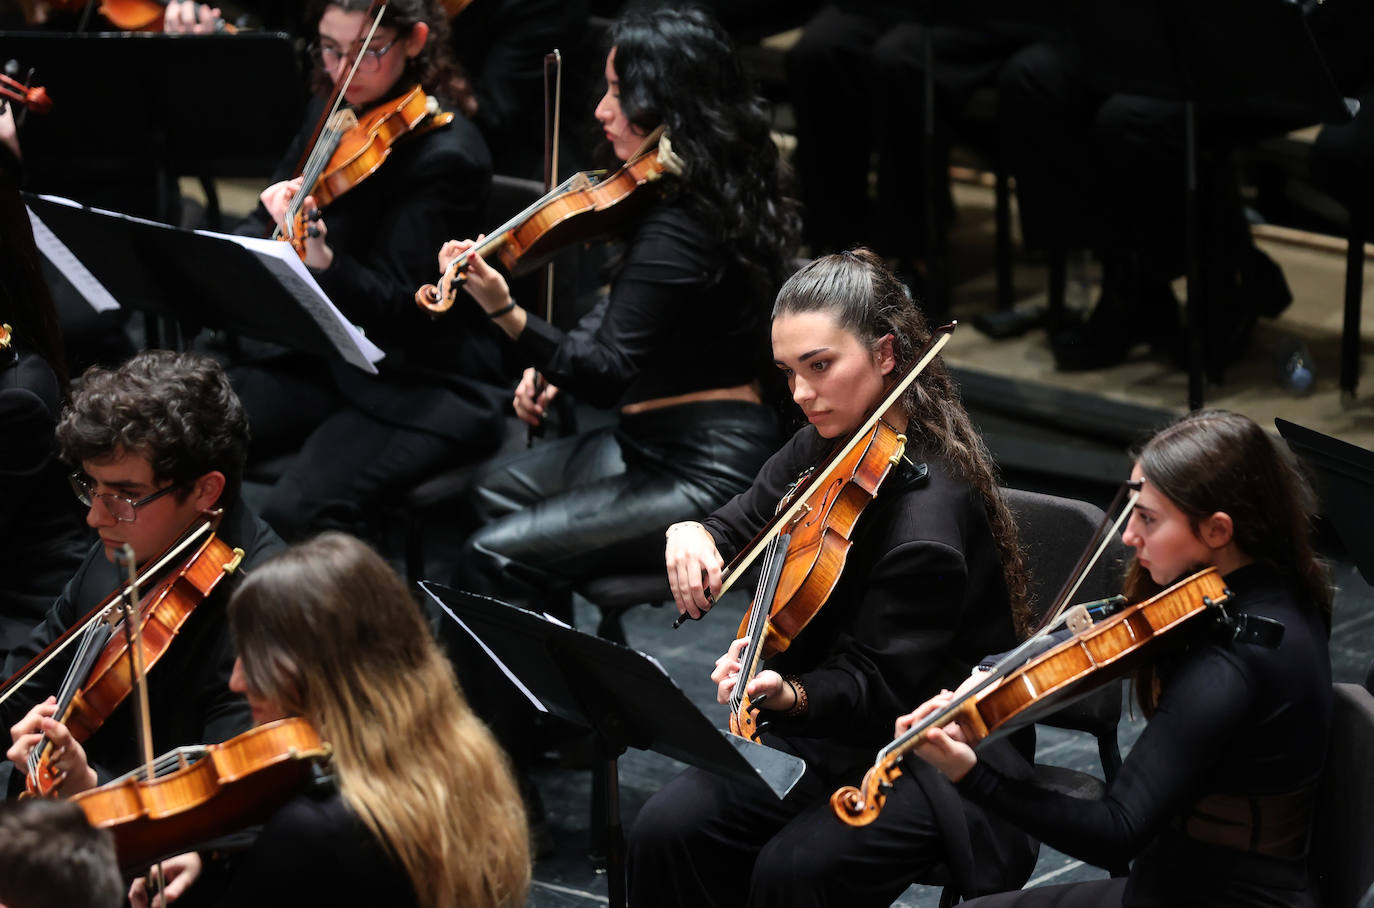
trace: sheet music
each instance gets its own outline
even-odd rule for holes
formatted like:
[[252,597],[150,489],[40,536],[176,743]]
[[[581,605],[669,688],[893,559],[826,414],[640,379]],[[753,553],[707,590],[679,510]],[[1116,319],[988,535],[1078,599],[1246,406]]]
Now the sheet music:
[[[97,312],[111,311],[121,308],[119,303],[107,289],[91,273],[70,250],[41,220],[26,204],[36,246],[42,253],[64,276]],[[54,198],[53,201],[66,201]]]
[[[235,242],[255,254],[264,265],[277,276],[335,345],[350,364],[375,374],[377,370],[374,365],[386,355],[362,333],[361,329],[347,320],[327,296],[291,246],[287,243],[269,239],[222,234],[203,230],[195,230],[197,234]],[[295,280],[286,279],[288,274],[294,276]]]
[[[234,243],[251,253],[287,290],[325,335],[342,358],[351,365],[373,374],[378,373],[375,364],[385,356],[384,352],[363,335],[361,330],[346,319],[323,291],[288,243],[195,229],[196,235]],[[120,308],[119,303],[64,244],[29,210],[38,242],[40,226],[46,238],[38,246],[54,265],[88,298],[98,311]],[[164,230],[181,230],[162,223],[117,212],[83,205],[68,199],[49,195],[38,195],[45,201]]]

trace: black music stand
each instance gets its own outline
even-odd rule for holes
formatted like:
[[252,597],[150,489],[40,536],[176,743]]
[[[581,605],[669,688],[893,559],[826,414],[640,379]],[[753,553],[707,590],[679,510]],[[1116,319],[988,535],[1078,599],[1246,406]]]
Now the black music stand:
[[597,766],[606,789],[607,857],[609,905],[625,906],[624,844],[619,815],[617,759],[629,748],[650,750],[745,784],[764,785],[782,799],[806,770],[802,759],[724,732],[703,715],[653,658],[621,645],[576,630],[555,620],[488,598],[425,581],[418,585],[489,654],[538,709],[594,731],[598,754]]
[[[24,194],[31,212],[77,260],[76,270],[85,269],[118,305],[174,319],[192,335],[202,327],[219,328],[309,353],[336,357],[373,374],[381,352],[344,320],[287,243],[188,230],[40,196]],[[36,223],[34,236],[40,249],[60,268],[73,264],[54,259],[51,241]],[[101,296],[99,290],[63,269],[87,298]]]
[[1120,0],[1107,6],[1082,0],[1075,14],[1075,26],[1092,68],[1109,90],[1179,101],[1183,107],[1183,148],[1185,168],[1185,241],[1189,383],[1188,406],[1195,410],[1203,405],[1204,350],[1201,210],[1198,183],[1198,126],[1241,138],[1255,139],[1315,124],[1350,119],[1351,110],[1337,88],[1303,16],[1301,4],[1287,0]]
[[1329,520],[1367,583],[1374,585],[1374,528],[1368,516],[1374,511],[1374,452],[1277,417],[1274,425],[1293,451],[1312,467],[1323,512]]

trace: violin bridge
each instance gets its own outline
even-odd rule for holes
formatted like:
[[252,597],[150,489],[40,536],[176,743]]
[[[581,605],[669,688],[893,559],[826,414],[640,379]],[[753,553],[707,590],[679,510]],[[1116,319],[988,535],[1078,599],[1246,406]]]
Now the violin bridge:
[[1082,605],[1075,605],[1065,612],[1065,622],[1072,634],[1078,635],[1092,626],[1093,622],[1086,607]]

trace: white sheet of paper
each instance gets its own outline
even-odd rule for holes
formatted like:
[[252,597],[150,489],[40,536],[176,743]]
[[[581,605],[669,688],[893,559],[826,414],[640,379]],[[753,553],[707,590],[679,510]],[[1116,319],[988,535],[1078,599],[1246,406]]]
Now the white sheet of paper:
[[[41,220],[33,211],[26,206],[37,248],[64,276],[97,312],[111,311],[121,308],[119,303],[113,296],[70,250]],[[66,201],[54,197],[54,201]]]
[[[298,292],[293,294],[324,332],[343,350],[356,349],[361,355],[358,359],[345,355],[350,364],[376,374],[375,364],[386,354],[369,340],[357,326],[348,321],[327,296],[291,246],[278,240],[230,235],[196,229],[197,234],[233,241],[256,254],[269,270],[281,277],[284,271],[293,274],[314,293]],[[287,281],[286,286],[293,288],[299,286]]]
[[[277,276],[331,341],[346,362],[369,373],[378,373],[375,364],[385,356],[384,352],[364,336],[363,332],[345,318],[324,292],[290,246],[279,241],[196,230],[196,234],[233,242],[254,254],[268,270]],[[35,241],[40,225],[51,242],[47,249],[40,243],[39,248],[87,298],[98,311],[119,308],[119,304],[68,248],[30,210],[30,218],[35,227]],[[100,208],[88,207],[93,212],[167,230],[179,229],[162,223]],[[75,208],[87,207],[68,199],[49,195],[39,195],[46,201]]]

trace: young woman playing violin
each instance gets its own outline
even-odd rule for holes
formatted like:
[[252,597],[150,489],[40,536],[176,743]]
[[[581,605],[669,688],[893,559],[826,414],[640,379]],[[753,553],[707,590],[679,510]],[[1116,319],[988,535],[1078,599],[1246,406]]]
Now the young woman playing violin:
[[[305,718],[332,747],[332,776],[296,794],[269,819],[246,858],[238,860],[221,905],[413,905],[436,908],[460,905],[514,907],[523,905],[530,880],[528,836],[520,800],[503,752],[467,705],[448,662],[437,648],[403,582],[377,554],[352,536],[328,533],[289,549],[259,567],[234,595],[228,617],[238,655],[230,685],[247,697],[258,724],[294,715]],[[166,862],[170,896],[184,893],[201,872],[201,856],[191,852]],[[144,885],[138,880],[130,893],[135,905],[146,904]]]
[[[961,807],[951,788],[936,774],[892,793],[903,802],[867,828],[844,827],[830,815],[827,800],[837,780],[858,778],[910,693],[937,690],[951,677],[963,678],[990,642],[1015,643],[1015,615],[1024,615],[1026,582],[1011,517],[1000,495],[990,460],[943,366],[937,359],[882,418],[908,438],[906,453],[861,515],[842,575],[826,603],[784,652],[769,660],[746,687],[768,724],[762,742],[805,758],[809,770],[783,801],[692,768],[650,798],[634,824],[629,847],[629,892],[637,905],[886,905],[943,859],[942,830],[951,812],[995,852],[979,856],[984,892],[1025,880],[1035,860],[1030,841],[1013,828]],[[810,423],[767,462],[750,488],[702,521],[675,524],[667,534],[666,565],[678,608],[695,617],[711,606],[705,592],[719,593],[722,560],[735,555],[767,521],[793,481],[858,427],[931,337],[923,317],[902,286],[872,253],[860,250],[815,260],[787,281],[773,306],[773,358]],[[738,683],[742,639],[717,660],[712,676],[724,704]],[[1026,755],[1005,740],[994,758],[1012,770],[1028,770]]]
[[[1124,586],[1129,600],[1145,599],[1202,567],[1215,567],[1234,596],[1226,611],[1281,621],[1284,633],[1276,649],[1205,634],[1137,679],[1137,694],[1150,721],[1101,801],[1082,801],[1004,776],[963,743],[957,727],[934,728],[917,752],[954,782],[962,796],[1008,819],[1064,853],[1104,867],[1133,861],[1130,877],[1001,894],[969,903],[981,906],[1188,906],[1313,906],[1305,859],[1318,779],[1324,762],[1333,700],[1328,645],[1333,588],[1310,542],[1311,492],[1287,454],[1250,419],[1233,413],[1200,410],[1160,432],[1141,449],[1131,476],[1144,484],[1122,539],[1136,550]],[[898,734],[951,699],[946,691],[897,721]]]
[[[432,115],[395,141],[378,169],[333,199],[308,226],[304,258],[319,284],[350,321],[362,327],[387,353],[375,378],[344,364],[294,354],[235,370],[235,382],[252,418],[255,453],[301,450],[276,484],[263,514],[289,540],[323,525],[357,526],[372,503],[447,464],[487,453],[500,440],[505,379],[501,364],[500,335],[479,312],[465,311],[455,320],[433,321],[414,307],[414,287],[431,276],[433,249],[456,232],[474,230],[490,189],[491,162],[483,139],[469,120],[457,116],[444,126]],[[457,73],[447,51],[447,20],[434,3],[423,0],[391,0],[367,46],[367,0],[341,0],[323,5],[314,49],[316,89],[325,94],[360,61],[343,99],[363,116],[419,87],[448,104]],[[310,108],[306,128],[285,155],[276,181],[262,193],[262,206],[238,231],[261,236],[286,216],[289,204],[308,189],[291,176],[324,105],[320,98]],[[319,211],[313,195],[305,201],[304,212]]]
[[[664,125],[684,170],[635,191],[651,194],[647,207],[622,230],[623,249],[607,295],[572,332],[559,330],[513,300],[503,276],[475,256],[464,286],[473,299],[463,308],[488,317],[514,339],[518,353],[531,365],[515,392],[514,409],[524,421],[537,424],[561,387],[595,406],[620,410],[619,425],[540,446],[488,468],[476,478],[474,499],[484,525],[464,548],[456,584],[527,607],[587,577],[657,564],[660,535],[667,524],[718,505],[747,483],[777,441],[773,418],[760,402],[759,379],[766,367],[766,307],[785,270],[795,220],[778,195],[779,160],[764,117],[724,32],[704,12],[665,10],[628,15],[611,26],[605,66],[606,91],[594,112],[606,138],[602,152],[619,162],[630,158],[654,129]],[[439,253],[441,268],[474,243],[448,242]]]

